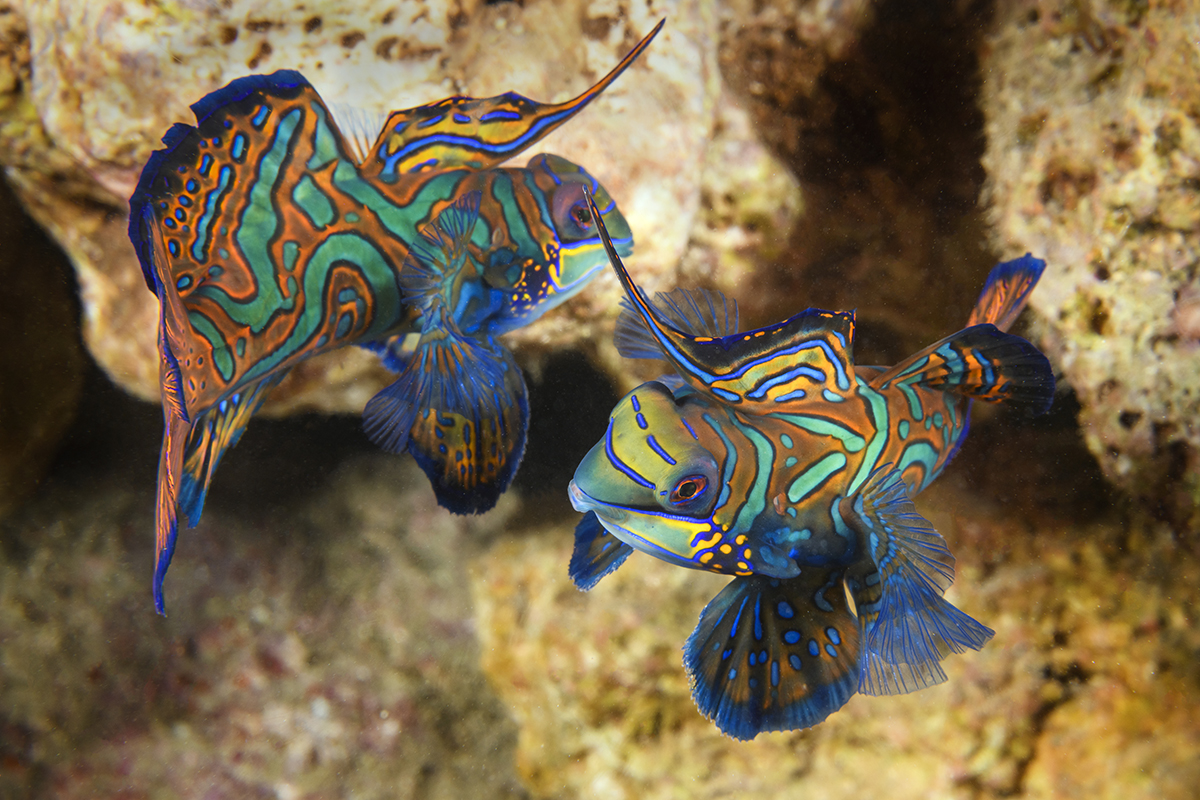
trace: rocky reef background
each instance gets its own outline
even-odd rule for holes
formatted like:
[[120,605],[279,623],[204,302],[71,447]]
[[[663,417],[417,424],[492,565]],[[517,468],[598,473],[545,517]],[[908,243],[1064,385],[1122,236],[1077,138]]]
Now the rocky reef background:
[[[444,797],[613,798],[858,796],[1187,798],[1200,782],[1200,518],[1200,283],[1200,199],[1199,7],[1190,0],[838,0],[421,2],[150,4],[88,0],[0,2],[0,158],[14,198],[0,193],[0,332],[6,345],[0,358],[0,797]],[[242,74],[298,67],[325,93],[368,107],[404,107],[459,92],[563,99],[587,87],[662,15],[669,24],[642,62],[542,148],[587,164],[626,209],[639,244],[629,266],[649,288],[704,284],[738,296],[748,324],[767,323],[808,305],[859,309],[859,360],[890,363],[959,326],[994,261],[1031,251],[1051,264],[1023,320],[1063,377],[1054,412],[1035,421],[981,407],[963,454],[917,504],[947,538],[959,562],[952,600],[997,631],[983,651],[951,659],[947,684],[897,699],[857,697],[818,728],[739,743],[723,737],[691,705],[679,648],[721,580],[637,556],[586,595],[566,578],[574,521],[563,487],[624,385],[651,372],[618,360],[608,343],[617,289],[609,276],[513,340],[531,379],[532,438],[515,488],[494,512],[474,519],[446,515],[409,461],[375,452],[352,417],[299,412],[357,412],[385,377],[362,353],[339,353],[313,362],[278,389],[273,419],[257,420],[217,474],[202,525],[183,534],[168,588],[169,618],[155,617],[149,597],[153,486],[161,419],[155,396],[154,299],[144,288],[125,235],[125,197],[159,135],[204,93]]]

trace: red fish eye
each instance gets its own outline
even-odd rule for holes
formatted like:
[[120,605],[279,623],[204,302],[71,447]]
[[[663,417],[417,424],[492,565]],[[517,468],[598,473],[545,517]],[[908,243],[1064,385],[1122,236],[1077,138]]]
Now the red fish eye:
[[707,479],[703,476],[690,476],[682,480],[675,486],[670,495],[669,502],[673,504],[685,503],[703,494],[707,486]]
[[593,223],[591,214],[586,204],[581,202],[572,206],[570,210],[570,215],[573,221],[580,227],[584,229],[590,229]]

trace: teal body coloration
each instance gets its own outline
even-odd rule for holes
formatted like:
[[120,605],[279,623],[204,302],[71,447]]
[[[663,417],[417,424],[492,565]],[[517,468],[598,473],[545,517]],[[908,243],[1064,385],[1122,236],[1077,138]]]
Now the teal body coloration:
[[607,261],[583,195],[595,194],[624,254],[632,251],[632,235],[615,203],[587,170],[555,155],[536,155],[524,166],[500,166],[570,119],[616,79],[651,42],[661,22],[607,75],[586,92],[561,104],[541,104],[512,92],[492,98],[453,97],[391,114],[379,132],[341,130],[329,108],[302,74],[288,70],[240,78],[192,105],[198,124],[173,126],[144,168],[132,198],[129,231],[148,285],[160,300],[159,349],[165,428],[160,458],[156,520],[155,603],[163,611],[162,582],[174,551],[178,514],[197,525],[214,470],[274,386],[296,365],[313,356],[352,344],[374,349],[399,376],[366,406],[364,420],[368,436],[390,451],[411,453],[430,479],[440,504],[459,514],[489,510],[512,481],[524,451],[529,410],[521,371],[497,336],[531,322],[580,291]]
[[966,327],[890,369],[854,365],[854,314],[809,309],[779,324],[741,333],[723,298],[695,290],[648,298],[631,282],[615,250],[610,259],[626,290],[627,306],[618,325],[618,347],[628,357],[666,359],[679,375],[639,386],[614,407],[604,436],[582,461],[569,488],[572,504],[586,515],[577,528],[570,575],[587,590],[636,549],[683,567],[735,576],[705,609],[685,648],[685,662],[699,709],[735,739],[815,725],[857,693],[888,694],[917,690],[946,680],[940,662],[950,654],[980,648],[993,634],[942,597],[954,576],[954,560],[941,536],[916,510],[910,499],[937,477],[964,441],[972,399],[1014,404],[1042,413],[1053,399],[1054,379],[1048,361],[1031,343],[1002,331],[1014,320],[1045,266],[1030,256],[996,266]]

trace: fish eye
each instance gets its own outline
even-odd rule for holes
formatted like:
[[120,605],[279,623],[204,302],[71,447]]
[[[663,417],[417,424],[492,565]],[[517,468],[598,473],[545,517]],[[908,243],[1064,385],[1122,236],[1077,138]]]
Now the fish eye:
[[555,190],[551,207],[554,224],[560,235],[571,240],[583,238],[590,235],[594,225],[583,193],[584,184],[567,182],[563,184]]
[[704,475],[690,475],[676,483],[669,496],[669,502],[673,505],[688,503],[702,497],[707,488],[708,480]]
[[572,206],[570,211],[570,215],[573,221],[580,227],[586,230],[591,228],[593,224],[591,214],[585,203],[579,202]]

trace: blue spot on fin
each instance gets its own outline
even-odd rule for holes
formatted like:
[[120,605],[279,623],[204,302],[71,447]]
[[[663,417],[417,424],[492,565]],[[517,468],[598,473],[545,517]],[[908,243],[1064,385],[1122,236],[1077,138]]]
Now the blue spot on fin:
[[588,591],[596,585],[599,580],[617,569],[633,553],[633,548],[608,532],[600,522],[594,511],[588,511],[575,528],[575,547],[570,561],[569,572],[571,579],[581,591]]
[[947,678],[939,663],[950,654],[980,649],[995,633],[953,606],[941,596],[953,581],[954,560],[944,540],[915,509],[897,470],[877,469],[860,492],[861,503],[851,499],[841,501],[842,518],[866,540],[875,533],[875,546],[870,553],[883,580],[870,599],[856,591],[856,603],[872,611],[863,615],[865,626],[865,667],[860,692],[874,695],[907,693],[942,682]]
[[[759,576],[736,577],[703,609],[698,626],[685,644],[684,662],[692,681],[693,697],[701,712],[730,737],[747,741],[762,732],[800,729],[818,724],[841,707],[858,689],[861,671],[860,630],[858,621],[849,608],[839,572],[808,568],[803,575],[786,581]],[[829,627],[837,631],[841,644],[812,656],[806,643],[814,637],[826,643]],[[789,618],[778,614],[780,607],[793,613]],[[813,600],[819,592],[824,607]]]

